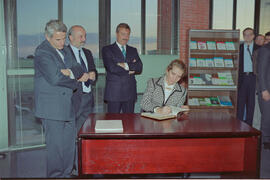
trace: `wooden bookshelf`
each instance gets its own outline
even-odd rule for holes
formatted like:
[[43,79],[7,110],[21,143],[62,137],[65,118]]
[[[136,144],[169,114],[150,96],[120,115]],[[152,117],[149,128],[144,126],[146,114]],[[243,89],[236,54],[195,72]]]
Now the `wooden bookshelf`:
[[[196,109],[200,111],[205,111],[209,112],[214,111],[226,112],[230,113],[234,117],[236,117],[237,97],[237,89],[239,62],[239,39],[240,35],[239,30],[195,30],[193,29],[189,31],[189,42],[204,42],[211,41],[216,43],[219,42],[231,42],[234,46],[234,50],[222,50],[218,49],[214,50],[203,49],[199,49],[197,44],[197,49],[191,49],[189,45],[189,61],[191,57],[193,59],[199,59],[197,58],[208,59],[213,59],[216,57],[226,59],[231,59],[233,63],[233,67],[208,67],[206,64],[206,67],[200,67],[196,65],[196,67],[188,65],[188,99],[198,98],[202,99],[205,98],[208,100],[214,97],[229,97],[232,104],[231,106],[215,105],[194,105],[189,104],[191,109]],[[230,75],[233,82],[233,84],[219,85],[221,84],[194,84],[195,81],[190,81],[193,74],[200,75],[206,74],[211,77],[215,74],[221,74],[225,72]]]

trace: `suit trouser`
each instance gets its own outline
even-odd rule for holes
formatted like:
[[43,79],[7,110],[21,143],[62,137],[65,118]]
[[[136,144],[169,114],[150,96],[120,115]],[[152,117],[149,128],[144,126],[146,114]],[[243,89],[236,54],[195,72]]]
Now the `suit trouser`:
[[134,111],[135,101],[133,100],[129,101],[119,102],[108,101],[107,104],[108,102],[108,113],[120,113],[122,109],[122,113],[134,113]]
[[[76,122],[76,130],[77,134],[90,113],[92,113],[94,104],[94,100],[93,93],[91,92],[89,93],[83,93],[82,97],[81,98],[81,102],[79,110],[77,113]],[[78,142],[76,142],[76,150],[75,154],[74,169],[75,171],[73,172],[75,176],[76,175],[78,174]]]
[[42,123],[44,127],[45,131],[45,135],[47,155],[47,177],[50,178],[65,178],[70,177],[74,162],[75,150],[75,140],[76,136],[75,121],[63,121],[47,119],[42,119]]
[[246,107],[246,120],[245,122],[251,126],[252,126],[254,113],[255,104],[255,100],[256,82],[256,76],[254,75],[244,75],[241,77],[239,77],[241,83],[238,90],[238,100],[237,113],[237,117],[239,120],[243,120],[245,109]]
[[270,142],[270,101],[266,101],[262,99],[262,95],[260,92],[258,95],[261,111],[262,115],[261,113],[261,129],[260,129],[262,133],[262,142]]
[[122,109],[122,113],[134,113],[134,111],[135,101],[133,100],[131,101],[126,101],[120,102],[108,101],[108,113],[120,113]]
[[91,92],[89,93],[83,93],[81,99],[80,107],[77,113],[76,114],[76,125],[77,131],[78,133],[80,129],[90,113],[92,113],[94,105],[94,100],[93,93]]

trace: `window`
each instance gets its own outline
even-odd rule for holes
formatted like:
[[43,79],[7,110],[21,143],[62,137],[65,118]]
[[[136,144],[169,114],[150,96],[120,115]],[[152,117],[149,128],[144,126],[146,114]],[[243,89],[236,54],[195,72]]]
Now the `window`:
[[[13,9],[17,12],[17,24],[14,24],[15,29],[17,29],[17,34],[12,38],[17,39],[17,48],[9,55],[8,64],[8,76],[7,83],[8,95],[7,93],[8,101],[9,137],[10,146],[17,147],[24,147],[27,145],[39,145],[44,143],[44,138],[41,123],[39,120],[34,117],[33,108],[34,101],[33,84],[33,57],[35,49],[45,38],[44,33],[45,24],[51,19],[57,18],[57,0],[51,0],[46,1],[40,0],[17,0],[17,9]],[[8,19],[12,22],[15,19]],[[8,43],[14,43],[13,41]]]
[[233,19],[233,0],[225,0],[227,1],[221,0],[213,0],[213,24],[212,28],[215,29],[232,29]]
[[67,26],[69,28],[74,25],[80,25],[84,27],[86,31],[87,35],[86,36],[86,42],[85,47],[91,50],[92,54],[93,54],[94,58],[97,58],[99,54],[99,49],[98,42],[99,44],[98,23],[98,7],[99,3],[98,0],[79,0],[81,1],[75,0],[66,0],[64,1],[63,2],[63,21]]
[[255,28],[254,27],[254,17],[255,1],[253,0],[237,0],[237,7],[236,24],[236,29],[240,29],[240,40],[243,40],[243,35],[242,31],[247,27]]
[[157,4],[157,0],[153,0],[149,1],[146,1],[146,26],[145,24],[146,30],[146,38],[145,42],[146,54],[155,54],[157,49],[157,22],[158,14],[157,9],[158,5]]
[[270,15],[270,0],[261,0],[260,17],[260,33],[264,35],[266,33],[270,31],[270,23],[269,19]]
[[131,30],[130,39],[128,43],[128,44],[137,48],[138,52],[139,53],[140,53],[141,45],[140,47],[141,39],[141,11],[141,0],[134,0],[130,1],[122,0],[112,0],[111,3],[111,42],[115,42],[116,38],[116,34],[115,33],[117,25],[121,23],[126,23],[130,26]]

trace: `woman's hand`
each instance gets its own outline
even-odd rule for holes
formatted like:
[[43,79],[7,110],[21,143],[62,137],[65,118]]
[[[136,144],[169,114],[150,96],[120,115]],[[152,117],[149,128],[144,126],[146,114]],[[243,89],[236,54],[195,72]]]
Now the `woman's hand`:
[[182,105],[181,107],[182,109],[186,109],[186,111],[183,111],[183,114],[188,114],[190,109],[188,105]]
[[163,115],[170,114],[172,111],[171,107],[167,106],[165,106],[157,108],[156,112],[160,114],[165,114]]

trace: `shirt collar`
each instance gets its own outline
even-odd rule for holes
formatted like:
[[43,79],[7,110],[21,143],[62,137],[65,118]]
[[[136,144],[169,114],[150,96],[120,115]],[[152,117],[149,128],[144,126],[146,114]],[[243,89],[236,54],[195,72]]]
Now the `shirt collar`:
[[70,45],[71,49],[72,47],[73,52],[74,52],[78,53],[80,49],[81,50],[83,49],[79,48],[78,48],[74,46],[71,44]]
[[125,51],[126,49],[126,45],[123,45],[119,44],[116,40],[116,43],[120,50],[122,51],[122,46],[124,46]]
[[[249,49],[253,49],[254,41],[249,45]],[[248,45],[247,43],[244,43],[244,44],[245,49]]]

